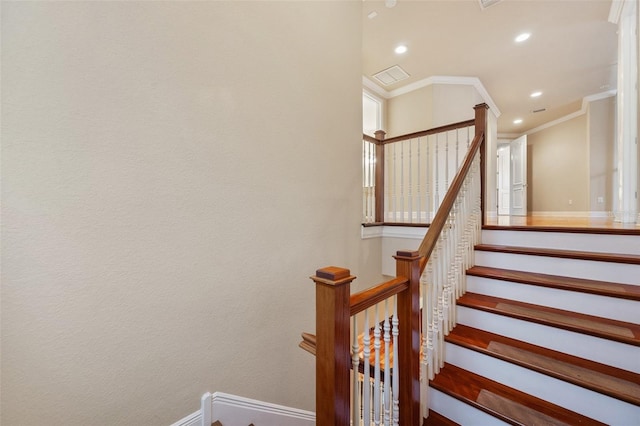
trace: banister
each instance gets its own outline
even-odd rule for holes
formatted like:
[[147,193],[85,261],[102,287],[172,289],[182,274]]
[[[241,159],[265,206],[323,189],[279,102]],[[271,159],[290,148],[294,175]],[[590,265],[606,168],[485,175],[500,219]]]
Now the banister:
[[[480,104],[473,108],[476,110],[476,117],[474,120],[476,134],[464,160],[449,188],[434,218],[431,223],[425,236],[418,249],[419,254],[427,260],[430,256],[443,229],[446,223],[457,196],[471,167],[475,155],[480,151],[481,158],[481,206],[484,207],[484,159],[485,155],[484,150],[485,139],[486,119],[486,111],[489,107],[485,104]],[[421,274],[426,266],[426,260],[420,270]],[[484,223],[484,213],[482,219]]]
[[450,212],[455,202],[457,195],[463,184],[472,162],[484,138],[484,134],[475,136],[469,151],[461,167],[457,173],[446,194],[433,220],[432,221],[422,242],[418,249],[419,254],[428,259],[435,246],[435,244],[447,221]]
[[350,300],[350,312],[351,316],[355,315],[369,308],[374,306],[382,301],[403,291],[408,288],[408,278],[402,277],[398,277],[355,294],[351,295]]
[[430,135],[471,126],[475,124],[475,119],[472,119],[437,127],[421,131],[406,134],[386,139],[380,139],[363,134],[363,139],[376,144],[387,144]]

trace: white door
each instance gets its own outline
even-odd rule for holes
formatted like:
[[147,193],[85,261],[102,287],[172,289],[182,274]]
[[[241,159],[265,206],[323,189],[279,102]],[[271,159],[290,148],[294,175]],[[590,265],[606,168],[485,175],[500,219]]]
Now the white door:
[[511,204],[511,208],[510,215],[525,216],[527,213],[527,136],[524,135],[519,138],[511,142],[510,146],[511,156],[511,194],[510,198]]
[[510,158],[510,145],[505,145],[498,148],[498,164],[497,180],[498,186],[497,190],[498,194],[498,215],[510,215],[510,204],[511,184],[510,171],[511,167]]

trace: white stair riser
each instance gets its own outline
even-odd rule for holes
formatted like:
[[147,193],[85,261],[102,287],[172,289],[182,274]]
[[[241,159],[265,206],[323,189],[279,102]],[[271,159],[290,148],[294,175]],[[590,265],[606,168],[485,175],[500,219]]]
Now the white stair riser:
[[578,292],[525,284],[474,276],[467,276],[467,291],[475,293],[508,299],[596,316],[634,323],[640,323],[640,303],[636,301]]
[[495,252],[475,251],[475,265],[547,274],[613,282],[636,285],[640,285],[640,265],[558,258],[543,256],[535,256]]
[[461,306],[457,306],[458,323],[533,344],[634,372],[640,373],[640,347],[630,345],[534,323]]
[[503,426],[508,424],[474,407],[435,389],[429,388],[429,408],[457,423],[461,425]]
[[640,236],[634,235],[585,234],[577,233],[559,233],[501,230],[483,230],[481,239],[484,244],[489,244],[543,248],[584,251],[591,251],[607,253],[620,253],[640,255]]
[[528,369],[454,344],[447,343],[446,348],[447,362],[459,367],[560,406],[605,423],[620,425],[635,424],[640,417],[640,407],[607,396]]

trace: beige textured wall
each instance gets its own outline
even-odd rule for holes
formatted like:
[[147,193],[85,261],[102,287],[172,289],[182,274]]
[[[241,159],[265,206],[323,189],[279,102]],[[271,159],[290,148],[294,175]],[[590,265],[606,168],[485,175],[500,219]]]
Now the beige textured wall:
[[432,128],[433,100],[433,84],[399,96],[393,97],[387,101],[387,137],[392,137],[427,129]]
[[315,331],[314,288],[308,277],[319,267],[331,264],[350,267],[362,286],[379,279],[379,240],[360,241],[361,125],[360,3],[350,2],[2,2],[2,425],[167,425],[197,410],[202,392],[221,391],[304,409],[314,410],[314,358],[297,347],[300,331]]
[[[584,114],[570,120],[532,134],[528,135],[528,210],[534,212],[549,212],[578,211],[583,212],[589,210],[589,158],[587,136],[587,115]],[[573,204],[568,204],[571,199]]]
[[615,111],[616,97],[610,97],[589,103],[588,114],[589,158],[589,168],[590,180],[589,184],[590,198],[590,211],[613,212],[614,182],[614,172],[615,166],[614,162],[615,140]]
[[388,137],[398,136],[431,128],[467,120],[474,118],[474,112],[473,107],[483,101],[475,87],[468,85],[440,84],[433,84],[392,98],[387,101],[387,113]]

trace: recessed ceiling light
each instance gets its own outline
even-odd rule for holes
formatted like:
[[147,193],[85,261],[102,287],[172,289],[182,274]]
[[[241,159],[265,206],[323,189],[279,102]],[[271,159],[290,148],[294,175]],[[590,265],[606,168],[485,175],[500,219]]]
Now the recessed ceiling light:
[[530,97],[534,98],[538,97],[542,95],[542,92],[541,91],[538,91],[531,93]]
[[392,8],[396,6],[397,2],[397,0],[385,0],[385,6],[388,8]]
[[518,118],[519,119],[515,119],[513,122],[513,124],[520,124],[524,121],[522,119]]
[[396,54],[401,54],[406,53],[408,49],[406,45],[398,45],[394,50]]
[[524,41],[528,39],[531,35],[530,33],[523,33],[519,35],[515,38],[515,41],[519,43]]
[[377,17],[378,13],[375,11],[370,12],[368,15],[367,15],[369,19],[375,19],[373,18]]

